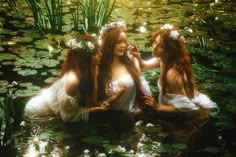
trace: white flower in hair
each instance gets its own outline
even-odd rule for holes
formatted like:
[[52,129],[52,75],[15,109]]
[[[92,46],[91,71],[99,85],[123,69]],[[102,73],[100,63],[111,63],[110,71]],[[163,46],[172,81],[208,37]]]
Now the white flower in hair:
[[170,38],[174,39],[178,39],[180,35],[178,31],[174,30],[170,31],[170,36],[169,34]]
[[104,33],[109,31],[110,30],[114,28],[123,27],[124,27],[125,29],[126,25],[124,21],[119,21],[117,22],[112,22],[108,24],[107,24],[101,28],[100,33],[100,34],[102,37]]
[[82,41],[77,42],[76,39],[72,38],[74,39],[70,39],[67,43],[66,41],[66,46],[71,47],[73,49],[78,48],[82,49],[86,49],[88,52],[92,52],[95,47],[95,45],[90,41],[80,40]]
[[184,43],[186,43],[186,41],[183,35],[182,35],[178,38]]
[[65,44],[69,47],[74,47],[72,46],[76,44],[76,39],[71,39]]
[[160,28],[163,29],[173,29],[173,25],[169,24],[165,24]]
[[88,43],[87,41],[87,44],[88,48],[93,49],[95,48],[93,47],[95,47],[93,43],[89,41]]

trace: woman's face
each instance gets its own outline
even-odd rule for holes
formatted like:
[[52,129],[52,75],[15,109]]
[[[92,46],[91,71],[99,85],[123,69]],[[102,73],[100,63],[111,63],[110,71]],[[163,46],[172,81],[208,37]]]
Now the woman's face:
[[117,56],[123,56],[124,54],[125,48],[126,50],[127,42],[127,36],[125,32],[121,32],[117,40],[114,50],[114,55]]
[[161,38],[159,34],[155,39],[152,46],[152,55],[155,57],[160,57],[164,54],[163,51],[164,53],[163,45],[161,41]]
[[90,56],[93,58],[91,58],[93,66],[94,65],[99,65],[101,60],[102,54],[99,50],[95,53],[91,55],[93,56]]

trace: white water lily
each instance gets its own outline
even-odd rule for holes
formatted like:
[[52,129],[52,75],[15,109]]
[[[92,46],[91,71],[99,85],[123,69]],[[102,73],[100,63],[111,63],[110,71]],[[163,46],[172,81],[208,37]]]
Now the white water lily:
[[179,31],[173,30],[170,32],[170,38],[174,39],[178,39],[178,38],[180,34],[177,32]]
[[173,25],[169,24],[165,24],[160,28],[163,29],[173,29]]

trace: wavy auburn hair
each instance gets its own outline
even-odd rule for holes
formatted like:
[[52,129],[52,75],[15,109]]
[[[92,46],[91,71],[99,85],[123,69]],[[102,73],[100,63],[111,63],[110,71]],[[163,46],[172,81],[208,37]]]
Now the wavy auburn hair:
[[190,92],[188,96],[193,99],[195,86],[194,83],[193,76],[193,72],[191,63],[191,59],[185,46],[183,40],[181,40],[181,34],[178,30],[179,36],[175,37],[177,38],[170,37],[170,32],[178,29],[162,29],[154,33],[153,34],[151,38],[153,42],[154,40],[155,42],[156,37],[160,35],[160,40],[162,44],[166,58],[166,65],[163,70],[163,75],[162,82],[163,80],[162,90],[164,95],[166,94],[166,90],[168,86],[167,81],[167,73],[169,69],[174,68],[179,74],[182,79],[187,81],[187,84],[183,82],[185,90]]
[[[98,81],[99,92],[98,93],[99,100],[103,100],[108,97],[105,92],[106,86],[107,84],[111,83],[111,65],[113,61],[114,51],[114,49],[117,43],[118,38],[121,32],[125,32],[126,33],[125,29],[122,27],[119,27],[112,29],[107,32],[105,32],[102,38],[102,43],[101,47],[102,57],[99,70]],[[140,73],[139,71],[134,64],[134,62],[129,58],[127,54],[127,50],[125,50],[125,52],[123,56],[121,56],[121,61],[125,66],[131,75],[135,83],[137,91],[137,94],[143,94],[142,85],[141,87]]]
[[[79,48],[69,48],[67,52],[66,58],[63,64],[62,65],[60,76],[61,77],[66,73],[70,71],[74,71],[79,79],[79,86],[78,90],[79,96],[79,102],[81,106],[88,106],[92,105],[92,99],[94,88],[94,81],[91,61],[92,55],[98,51],[98,45],[95,45],[95,47],[93,50],[93,52],[89,52],[85,49]],[[81,40],[93,42],[95,39],[95,37],[90,35],[81,35],[77,40],[77,42],[80,42]]]

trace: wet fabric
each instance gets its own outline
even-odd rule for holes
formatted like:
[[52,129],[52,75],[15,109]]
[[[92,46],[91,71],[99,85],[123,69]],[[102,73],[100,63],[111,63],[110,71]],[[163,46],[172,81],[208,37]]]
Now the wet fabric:
[[72,97],[66,94],[65,87],[65,82],[67,75],[66,73],[65,75],[56,81],[53,85],[46,89],[42,90],[40,94],[30,99],[25,108],[25,116],[30,119],[39,118],[43,116],[56,116],[60,117],[63,121],[76,121],[83,120],[87,121],[88,119],[89,113],[87,109],[83,107],[80,107],[79,104],[78,100],[79,100],[78,96],[76,96]]
[[172,105],[179,110],[183,112],[194,111],[192,110],[197,110],[200,108],[204,108],[211,109],[213,110],[218,108],[217,104],[215,102],[211,101],[209,97],[204,94],[203,94],[199,92],[196,96],[195,94],[193,99],[189,99],[187,96],[176,94],[166,93],[166,94],[162,100],[163,94],[161,86],[158,80],[157,85],[158,83],[159,93],[158,102],[161,104],[168,104]]
[[[135,112],[141,109],[136,105],[135,106],[136,89],[134,81],[130,74],[126,74],[128,75],[125,75],[118,80],[113,81],[109,86],[110,90],[109,88],[110,93],[116,94],[120,81],[121,82],[125,83],[126,87],[125,91],[122,94],[116,101],[112,102],[111,107],[111,109],[116,110],[120,110],[132,112]],[[145,94],[150,95],[151,95],[150,89],[148,83],[145,79],[144,77],[140,77],[143,90]]]

